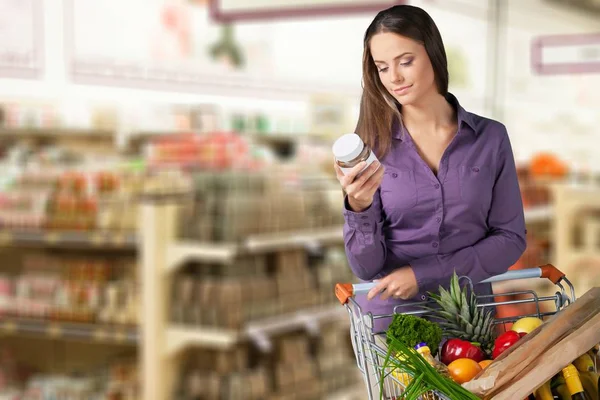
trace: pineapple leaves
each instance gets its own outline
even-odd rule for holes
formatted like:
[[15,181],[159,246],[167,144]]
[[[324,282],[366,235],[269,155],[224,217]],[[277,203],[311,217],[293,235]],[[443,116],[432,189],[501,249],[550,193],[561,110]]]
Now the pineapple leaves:
[[488,352],[492,349],[495,338],[493,326],[493,312],[489,308],[479,307],[477,297],[474,292],[466,287],[461,287],[459,281],[458,275],[454,271],[447,289],[439,285],[438,293],[430,293],[430,297],[438,307],[423,307],[428,313],[438,324],[446,337],[454,337],[481,343],[482,348]]

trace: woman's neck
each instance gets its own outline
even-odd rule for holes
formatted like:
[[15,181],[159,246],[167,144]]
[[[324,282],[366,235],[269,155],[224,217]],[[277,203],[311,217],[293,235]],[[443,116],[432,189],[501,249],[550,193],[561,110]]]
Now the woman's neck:
[[402,106],[401,110],[403,123],[408,127],[415,127],[414,131],[427,132],[432,132],[452,126],[456,124],[456,118],[454,109],[441,94],[435,92],[423,99],[417,104]]

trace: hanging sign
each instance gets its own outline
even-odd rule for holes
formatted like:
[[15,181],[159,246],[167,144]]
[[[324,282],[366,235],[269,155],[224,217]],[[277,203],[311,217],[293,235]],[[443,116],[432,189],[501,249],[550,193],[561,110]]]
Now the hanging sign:
[[569,74],[600,73],[600,33],[594,33],[592,34],[562,35],[543,36],[536,38],[532,43],[532,67],[535,72],[542,75]]
[[327,16],[377,12],[395,5],[404,3],[404,1],[392,0],[210,0],[211,15],[214,20],[221,22],[252,20],[269,20],[289,18]]

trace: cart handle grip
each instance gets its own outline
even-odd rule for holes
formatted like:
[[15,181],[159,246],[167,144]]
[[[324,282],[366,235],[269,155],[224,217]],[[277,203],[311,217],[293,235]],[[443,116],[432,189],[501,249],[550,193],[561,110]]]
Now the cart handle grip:
[[554,284],[559,283],[566,275],[551,264],[547,264],[540,267],[517,270],[512,270],[500,275],[494,276],[483,281],[480,283],[504,282],[502,281],[538,278],[545,278],[549,280]]
[[[481,283],[503,282],[504,281],[537,278],[545,278],[549,280],[554,284],[559,283],[566,275],[551,264],[547,264],[540,267],[523,269],[521,270],[512,270],[502,274],[494,276],[483,281]],[[374,287],[376,283],[372,282],[367,283],[351,284],[344,284],[338,283],[335,287],[335,295],[341,304],[346,304],[350,298],[358,294],[362,294],[366,293]]]

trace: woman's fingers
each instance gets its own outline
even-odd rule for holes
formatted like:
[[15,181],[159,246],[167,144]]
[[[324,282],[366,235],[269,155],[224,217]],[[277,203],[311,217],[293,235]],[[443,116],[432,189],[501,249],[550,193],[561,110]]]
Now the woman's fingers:
[[384,279],[382,280],[381,280],[368,292],[367,297],[368,300],[372,300],[375,296],[376,297],[379,293],[384,292],[385,294],[385,290],[388,284],[388,280]]
[[344,178],[344,174],[343,172],[337,163],[338,162],[334,162],[334,169],[336,173],[336,176],[338,180],[341,184],[341,180]]
[[381,168],[380,164],[376,160],[355,180],[346,186],[347,193],[358,193],[365,184],[368,184],[375,175],[377,170]]
[[372,198],[377,189],[381,184],[385,169],[382,165],[370,178],[361,188],[359,192],[357,193],[357,197],[367,197]]

